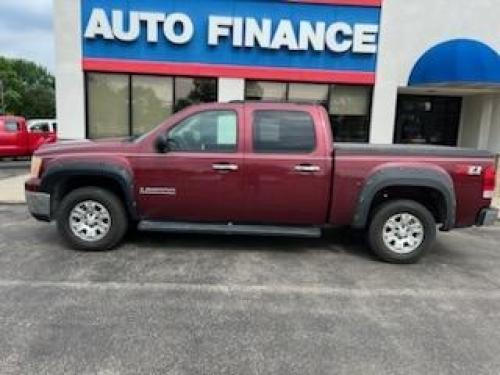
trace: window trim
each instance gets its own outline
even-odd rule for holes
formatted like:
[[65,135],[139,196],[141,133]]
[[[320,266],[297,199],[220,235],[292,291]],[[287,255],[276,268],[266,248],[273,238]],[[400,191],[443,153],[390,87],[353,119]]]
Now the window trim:
[[[176,150],[169,153],[182,154],[236,154],[240,152],[240,144],[241,146],[240,137],[240,118],[238,110],[227,108],[221,108],[219,109],[206,109],[194,112],[181,119],[176,123],[169,127],[166,131],[167,135],[182,123],[192,117],[200,115],[204,113],[215,112],[231,112],[235,114],[236,120],[236,148],[232,151],[216,151],[212,150],[200,151],[194,151]],[[157,139],[162,133],[156,137]]]
[[[317,125],[313,117],[309,111],[302,110],[274,109],[256,109],[252,111],[251,120],[252,118],[250,129],[251,127],[251,151],[253,154],[266,155],[310,155],[316,153],[318,149]],[[303,113],[307,115],[310,119],[312,124],[314,140],[314,147],[309,151],[303,151],[301,152],[288,150],[276,151],[257,151],[255,148],[255,114],[258,112],[272,112]]]

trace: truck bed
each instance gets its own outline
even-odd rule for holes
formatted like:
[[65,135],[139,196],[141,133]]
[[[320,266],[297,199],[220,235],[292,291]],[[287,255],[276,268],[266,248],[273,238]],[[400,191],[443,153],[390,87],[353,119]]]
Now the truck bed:
[[412,156],[431,157],[436,156],[466,158],[492,158],[493,154],[488,151],[454,147],[443,146],[411,145],[396,145],[374,144],[348,143],[334,143],[334,150],[337,155],[347,155],[351,154],[362,155],[383,155]]

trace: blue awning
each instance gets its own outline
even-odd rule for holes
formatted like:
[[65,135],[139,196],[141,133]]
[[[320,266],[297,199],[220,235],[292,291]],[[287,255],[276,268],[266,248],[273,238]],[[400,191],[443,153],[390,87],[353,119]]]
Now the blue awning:
[[437,85],[447,86],[466,85],[483,86],[500,85],[500,54],[487,45],[477,41],[466,39],[457,39],[440,44],[427,51],[418,61],[414,67],[410,76],[408,86]]

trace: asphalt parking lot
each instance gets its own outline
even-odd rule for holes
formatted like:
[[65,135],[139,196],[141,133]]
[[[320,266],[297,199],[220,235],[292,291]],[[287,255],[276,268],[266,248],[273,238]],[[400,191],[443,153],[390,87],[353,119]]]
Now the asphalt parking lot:
[[55,227],[31,220],[24,205],[0,206],[0,374],[131,374],[142,373],[177,374],[499,374],[500,367],[500,227],[467,230],[441,235],[438,245],[419,265],[397,266],[380,263],[367,254],[358,234],[339,230],[329,233],[322,240],[134,234],[116,251],[105,253],[86,253],[67,250],[59,240]]

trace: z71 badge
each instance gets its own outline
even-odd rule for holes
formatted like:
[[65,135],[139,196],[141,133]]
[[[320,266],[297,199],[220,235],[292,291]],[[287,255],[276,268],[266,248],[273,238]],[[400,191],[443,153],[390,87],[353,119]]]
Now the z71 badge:
[[166,187],[141,187],[140,190],[140,194],[143,195],[162,195],[175,196],[176,194],[176,188]]

